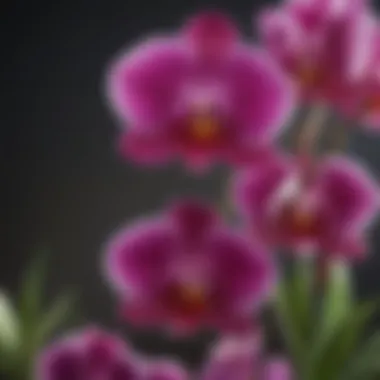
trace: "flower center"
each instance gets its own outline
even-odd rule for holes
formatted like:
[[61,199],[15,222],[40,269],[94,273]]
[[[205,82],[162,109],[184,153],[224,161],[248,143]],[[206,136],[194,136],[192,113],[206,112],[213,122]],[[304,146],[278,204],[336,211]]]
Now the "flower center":
[[280,213],[278,221],[278,226],[285,229],[291,234],[295,236],[302,237],[311,237],[317,235],[319,231],[319,220],[314,210],[308,210],[296,204],[289,204],[291,205],[286,205]]
[[323,75],[322,70],[315,66],[316,65],[305,64],[301,64],[297,70],[295,74],[295,75],[297,79],[303,87],[310,87],[314,86],[323,81]]
[[185,302],[192,304],[199,304],[203,303],[204,299],[204,290],[202,287],[193,285],[185,285],[179,287],[179,294],[181,299]]
[[174,284],[168,287],[166,297],[166,306],[172,310],[179,313],[187,315],[195,315],[203,312],[206,306],[206,300],[207,302],[206,293],[204,287],[196,284]]
[[292,216],[292,220],[294,228],[299,231],[308,231],[312,230],[315,224],[315,217],[311,212],[307,212],[302,210],[295,210]]
[[198,141],[213,141],[218,137],[220,129],[218,123],[213,116],[206,114],[200,114],[193,117],[190,124],[190,133],[193,138]]

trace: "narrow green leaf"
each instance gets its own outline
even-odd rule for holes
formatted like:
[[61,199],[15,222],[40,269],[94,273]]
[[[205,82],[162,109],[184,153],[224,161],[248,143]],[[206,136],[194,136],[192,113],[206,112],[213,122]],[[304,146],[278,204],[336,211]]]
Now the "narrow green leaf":
[[47,253],[44,249],[32,260],[31,264],[27,269],[21,285],[20,294],[20,316],[22,331],[26,339],[29,334],[31,334],[39,322],[41,317],[44,287],[47,265]]
[[370,338],[364,343],[358,352],[353,359],[352,364],[351,362],[342,379],[349,380],[357,380],[371,378],[371,376],[380,376],[380,332],[377,332]]
[[[18,356],[18,351],[10,351],[4,347],[0,347],[0,359],[1,357],[0,364],[0,374],[12,375],[12,374],[16,360],[17,362]],[[1,375],[0,378],[2,378]]]
[[288,296],[292,297],[292,305],[294,317],[298,326],[299,334],[305,345],[309,346],[314,324],[314,315],[313,308],[314,304],[313,293],[313,263],[310,257],[301,257],[296,260],[292,278],[292,287],[290,290],[291,294]]
[[[348,266],[341,262],[330,262],[327,283],[322,296],[318,319],[316,325],[314,337],[310,346],[311,355],[310,362],[310,373],[314,373],[318,370],[317,367],[321,365],[320,361],[333,346],[339,346],[339,342],[338,338],[344,329],[350,315],[353,304],[353,300],[350,270]],[[328,358],[323,360],[330,360]]]
[[75,304],[76,297],[73,294],[70,293],[62,295],[55,300],[53,304],[50,308],[44,315],[40,323],[37,334],[37,341],[36,343],[40,345],[45,343],[47,339],[66,323],[67,323],[72,316]]
[[3,355],[13,353],[18,347],[20,343],[20,330],[19,319],[15,309],[10,299],[4,292],[0,291],[0,347],[2,351]]
[[286,343],[290,351],[295,365],[299,373],[304,373],[307,366],[307,352],[302,334],[302,329],[300,326],[297,314],[296,300],[295,299],[293,289],[294,291],[293,283],[291,280],[283,279],[278,285],[277,292],[277,296],[275,305],[275,309],[280,326],[285,337]]
[[322,312],[320,326],[317,332],[317,336],[318,344],[322,345],[327,342],[336,329],[347,317],[350,312],[353,302],[351,278],[349,266],[341,262],[332,262],[330,266],[328,282],[322,305]]
[[359,305],[355,308],[351,310],[351,314],[347,315],[346,318],[341,320],[339,326],[336,326],[325,345],[323,351],[318,352],[319,356],[315,358],[313,370],[313,379],[334,380],[340,378],[354,355],[356,347],[362,338],[366,325],[376,310],[376,305],[370,301]]

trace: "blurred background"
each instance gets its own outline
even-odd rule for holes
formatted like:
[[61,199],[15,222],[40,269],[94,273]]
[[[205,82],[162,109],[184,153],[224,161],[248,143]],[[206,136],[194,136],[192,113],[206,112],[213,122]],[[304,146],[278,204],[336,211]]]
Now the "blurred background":
[[[1,107],[0,118],[1,135],[0,164],[1,172],[0,243],[0,288],[6,288],[14,295],[23,270],[39,247],[44,246],[50,250],[48,298],[67,287],[73,287],[79,291],[81,312],[86,319],[113,328],[120,329],[130,336],[137,347],[146,352],[177,354],[190,363],[199,362],[208,337],[202,336],[186,341],[171,342],[156,333],[135,331],[120,323],[116,314],[116,303],[102,278],[101,261],[102,246],[111,233],[123,223],[160,206],[175,195],[199,195],[217,201],[222,194],[225,177],[223,169],[215,170],[206,177],[197,179],[190,177],[175,165],[158,170],[144,170],[124,162],[115,155],[114,148],[117,127],[106,106],[102,89],[106,64],[119,50],[147,33],[176,28],[188,14],[205,7],[216,7],[224,9],[237,19],[245,35],[252,35],[251,16],[270,0],[224,0],[215,1],[183,0],[67,0],[63,2],[38,0],[15,0],[3,4],[0,16],[1,67],[0,72]],[[370,259],[355,268],[360,298],[380,294],[380,223],[374,226]],[[364,133],[351,134],[350,150],[352,154],[359,154],[376,176],[380,179],[380,139]]]

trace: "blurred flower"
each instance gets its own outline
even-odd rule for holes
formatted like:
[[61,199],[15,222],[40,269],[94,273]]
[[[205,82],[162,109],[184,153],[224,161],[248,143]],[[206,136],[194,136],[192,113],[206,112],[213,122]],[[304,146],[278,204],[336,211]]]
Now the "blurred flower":
[[259,339],[248,334],[243,337],[224,337],[217,343],[212,352],[208,362],[203,370],[200,380],[249,380],[253,379],[262,380],[291,380],[293,377],[290,365],[287,361],[278,358],[269,360],[264,359],[262,354]]
[[380,73],[379,69],[380,59],[380,28],[378,24],[371,52],[372,52],[371,60],[365,75],[360,81],[354,83],[348,93],[350,97],[349,101],[342,105],[342,110],[349,118],[358,120],[364,123],[364,125],[378,131],[380,127]]
[[248,220],[250,225],[261,233],[268,242],[296,249],[303,249],[315,251],[321,250],[327,254],[355,257],[364,253],[366,248],[363,239],[364,228],[373,220],[379,209],[379,190],[371,176],[359,165],[340,156],[328,156],[315,164],[298,162],[294,159],[284,157],[261,167],[240,174],[234,184],[234,196],[239,210]]
[[111,241],[106,253],[106,268],[110,282],[115,286],[118,293],[124,303],[123,312],[126,318],[142,325],[162,325],[173,332],[188,333],[203,327],[214,327],[224,329],[239,329],[251,324],[250,318],[253,311],[265,296],[272,282],[273,269],[266,253],[260,246],[248,241],[237,233],[228,228],[218,217],[212,209],[200,203],[187,201],[178,203],[163,214],[146,219],[121,230]]
[[5,293],[0,290],[0,352],[4,353],[13,352],[19,346],[20,342],[20,329],[18,316],[10,299]]
[[356,87],[367,75],[373,57],[375,30],[375,19],[367,0],[288,0],[279,8],[266,9],[259,17],[259,27],[262,39],[265,45],[276,59],[281,63],[283,67],[294,79],[299,86],[302,96],[309,100],[327,101],[338,107],[344,112],[349,112],[352,105],[352,97],[356,99],[358,94]]
[[114,380],[186,380],[186,372],[176,363],[168,361],[151,361],[139,356],[126,346],[122,340],[98,329],[90,328],[70,336],[55,343],[41,354],[37,364],[37,379],[42,380],[97,380],[101,379]]
[[148,39],[117,59],[109,70],[107,82],[108,95],[111,105],[127,129],[121,136],[119,146],[122,154],[142,163],[156,164],[165,162],[176,157],[182,157],[191,168],[204,168],[216,160],[241,163],[261,158],[266,155],[266,148],[284,124],[292,109],[292,96],[288,81],[273,61],[263,52],[241,42],[235,25],[225,16],[216,12],[206,12],[191,18],[177,34],[153,37]]

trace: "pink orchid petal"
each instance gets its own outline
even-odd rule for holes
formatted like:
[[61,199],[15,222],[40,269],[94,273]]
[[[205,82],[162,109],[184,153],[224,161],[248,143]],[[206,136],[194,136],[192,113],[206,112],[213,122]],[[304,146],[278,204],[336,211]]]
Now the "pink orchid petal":
[[274,280],[274,270],[265,248],[255,241],[248,241],[225,225],[214,210],[201,202],[179,201],[159,216],[154,216],[122,229],[111,241],[106,252],[106,268],[109,282],[114,286],[123,303],[122,314],[134,324],[160,325],[173,331],[194,331],[208,327],[219,329],[245,329],[251,314],[267,295]]
[[198,245],[198,243],[202,242],[212,230],[219,222],[219,218],[215,214],[213,208],[195,201],[189,200],[185,200],[179,202],[173,206],[169,216],[177,226],[177,229],[181,239],[184,239],[185,244],[190,244],[194,242]]
[[197,15],[189,19],[187,23],[185,24],[184,33],[199,58],[204,59],[218,59],[229,52],[233,45],[238,41],[239,33],[236,27],[232,21],[222,13],[217,11],[208,11]]
[[272,359],[272,360],[268,362],[265,369],[265,373],[264,380],[291,380],[294,378],[294,374],[292,370],[291,366],[289,362],[282,359]]
[[219,301],[221,307],[231,311],[237,310],[252,311],[263,298],[265,298],[270,290],[274,275],[271,263],[268,259],[265,249],[258,244],[254,244],[256,248],[253,256],[251,247],[253,243],[238,234],[233,234],[225,229],[216,230],[210,235],[207,247],[211,260],[215,263],[214,274],[220,297]]
[[255,337],[252,337],[250,333],[244,336],[228,336],[219,340],[212,350],[209,360],[206,364],[201,374],[201,380],[230,380],[228,379],[243,380],[250,379],[257,371],[257,361],[259,352],[258,347],[258,343]]
[[335,156],[327,159],[323,171],[321,181],[333,207],[334,216],[343,228],[358,228],[369,223],[379,210],[379,188],[369,173],[361,166],[342,157]]
[[157,291],[163,283],[165,276],[165,271],[169,270],[170,261],[177,252],[177,247],[172,225],[162,220],[164,219],[143,221],[118,233],[118,235],[112,239],[112,242],[107,249],[108,254],[106,264],[107,277],[109,278],[119,291],[133,292],[136,287],[143,288],[149,293]]
[[[230,65],[228,76],[229,95],[233,106],[233,110],[235,123],[246,128],[246,133],[245,135],[246,143],[251,142],[257,144],[269,141],[274,138],[287,121],[289,115],[293,105],[294,95],[292,87],[279,69],[269,57],[263,52],[258,50],[241,48],[236,51],[236,55]],[[255,107],[251,106],[255,103]]]
[[265,213],[265,209],[268,205],[267,203],[278,187],[294,169],[290,162],[285,157],[277,159],[274,155],[271,160],[268,160],[265,165],[257,166],[251,169],[247,169],[238,173],[233,184],[232,190],[235,203],[239,210],[244,216],[254,220],[257,223],[263,222],[263,217]]
[[145,380],[187,380],[189,377],[188,373],[177,363],[172,361],[166,360],[168,361],[157,361],[150,363],[148,367],[146,372],[147,372]]
[[156,37],[149,40],[123,55],[111,66],[108,76],[108,95],[112,106],[119,115],[131,122],[130,126],[138,125],[146,127],[167,122],[172,115],[178,96],[179,91],[188,72],[189,60],[188,52],[179,38],[160,38]]
[[141,164],[161,164],[167,162],[172,157],[174,152],[170,143],[160,136],[157,136],[153,134],[145,133],[140,133],[133,131],[129,131],[121,136],[119,140],[117,149],[123,157],[131,159]]

